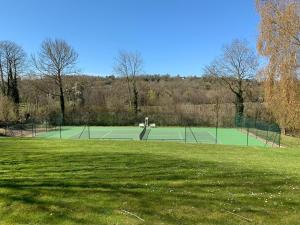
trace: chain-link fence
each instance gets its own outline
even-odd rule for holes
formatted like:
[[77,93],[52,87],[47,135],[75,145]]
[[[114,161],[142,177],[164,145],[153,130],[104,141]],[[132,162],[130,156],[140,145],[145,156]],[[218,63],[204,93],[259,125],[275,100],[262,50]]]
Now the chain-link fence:
[[[251,146],[280,146],[280,129],[277,124],[258,120],[253,118],[245,117],[236,117],[232,119],[227,118],[223,119],[218,117],[217,112],[214,120],[207,120],[205,116],[197,113],[140,113],[137,115],[130,112],[107,112],[103,113],[95,114],[88,113],[84,115],[78,115],[80,118],[73,117],[71,120],[69,117],[63,125],[61,117],[53,118],[46,120],[32,119],[23,123],[9,124],[5,124],[5,136],[22,137],[59,138],[66,139],[110,139],[129,140],[158,141],[174,141],[190,143],[225,144]],[[150,118],[148,127],[143,126],[146,117]]]
[[258,138],[267,143],[265,144],[270,144],[280,146],[281,144],[281,130],[279,126],[275,123],[267,122],[258,120],[255,118],[243,117],[237,116],[235,120],[236,122],[236,127],[241,129],[241,132],[246,132],[248,137],[249,136],[253,136],[258,139]]

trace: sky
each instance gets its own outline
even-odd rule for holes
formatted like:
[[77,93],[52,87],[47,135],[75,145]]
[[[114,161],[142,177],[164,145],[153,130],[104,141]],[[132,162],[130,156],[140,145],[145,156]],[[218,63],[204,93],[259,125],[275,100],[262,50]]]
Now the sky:
[[43,40],[47,38],[65,39],[79,53],[78,68],[82,73],[89,74],[108,75],[113,74],[113,68],[118,51],[137,51],[142,55],[144,62],[144,73],[150,74],[193,75],[200,75],[204,67],[220,54],[222,47],[235,39],[247,39],[250,45],[255,49],[258,32],[258,24],[259,20],[255,7],[255,0],[0,0],[1,14],[0,40],[11,40],[22,46],[29,56],[37,52]]

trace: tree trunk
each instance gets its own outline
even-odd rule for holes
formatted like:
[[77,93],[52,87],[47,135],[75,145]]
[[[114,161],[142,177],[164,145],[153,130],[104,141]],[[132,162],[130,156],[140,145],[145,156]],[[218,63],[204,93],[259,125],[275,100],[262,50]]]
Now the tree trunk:
[[65,108],[64,95],[62,87],[60,87],[60,103],[61,109],[62,119],[61,123],[62,121],[62,126],[65,122]]
[[1,62],[0,63],[0,77],[1,81],[0,79],[1,85],[0,89],[1,88],[2,95],[5,95],[6,93],[5,83],[4,79],[4,75],[3,68]]
[[17,73],[16,65],[14,62],[14,71],[12,83],[11,87],[12,89],[12,98],[14,102],[14,103],[18,105],[20,102],[19,92],[18,88]]
[[13,83],[13,76],[12,65],[10,64],[8,64],[8,68],[7,81],[7,96],[11,98],[13,98],[13,87],[12,89]]
[[244,114],[244,99],[242,95],[242,93],[237,93],[236,96],[236,100],[235,104],[236,108],[236,116],[238,119],[237,123],[238,122],[240,125],[241,121],[241,120]]
[[244,111],[244,102],[243,93],[242,84],[242,80],[241,76],[239,76],[238,83],[238,91],[235,93],[236,97],[236,115],[241,118],[243,117]]
[[60,93],[60,104],[62,117],[62,121],[61,122],[63,126],[65,122],[65,105],[64,96],[63,85],[60,73],[58,76],[59,87]]
[[129,102],[129,107],[131,111],[132,107],[132,102],[131,91],[130,84],[131,86],[130,81],[130,80],[127,74],[126,79],[128,88]]
[[136,82],[134,80],[133,87],[134,101],[134,110],[136,117],[138,113],[138,91],[136,86]]

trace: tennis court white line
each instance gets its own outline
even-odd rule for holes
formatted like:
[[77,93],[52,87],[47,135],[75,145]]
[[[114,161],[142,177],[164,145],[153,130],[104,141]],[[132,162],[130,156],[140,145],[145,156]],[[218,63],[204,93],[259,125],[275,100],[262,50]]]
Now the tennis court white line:
[[113,131],[112,130],[108,132],[101,137],[102,138],[104,138],[112,133]]
[[217,138],[215,134],[214,135],[209,131],[207,131],[208,134],[214,139],[215,139],[216,142],[217,140],[217,144],[222,144],[221,140],[220,142],[219,133]]

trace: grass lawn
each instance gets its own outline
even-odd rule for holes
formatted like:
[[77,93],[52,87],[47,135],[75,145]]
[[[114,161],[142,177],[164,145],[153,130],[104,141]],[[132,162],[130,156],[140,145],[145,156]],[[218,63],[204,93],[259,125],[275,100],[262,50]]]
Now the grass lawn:
[[285,147],[296,147],[297,149],[297,146],[300,150],[300,138],[297,138],[289,136],[281,135],[282,142]]
[[155,225],[236,224],[300,224],[300,148],[296,147],[282,148],[236,147],[217,145],[200,145],[173,143],[119,141],[52,140],[12,139],[0,138],[0,224],[72,224],[133,225],[140,224]]

